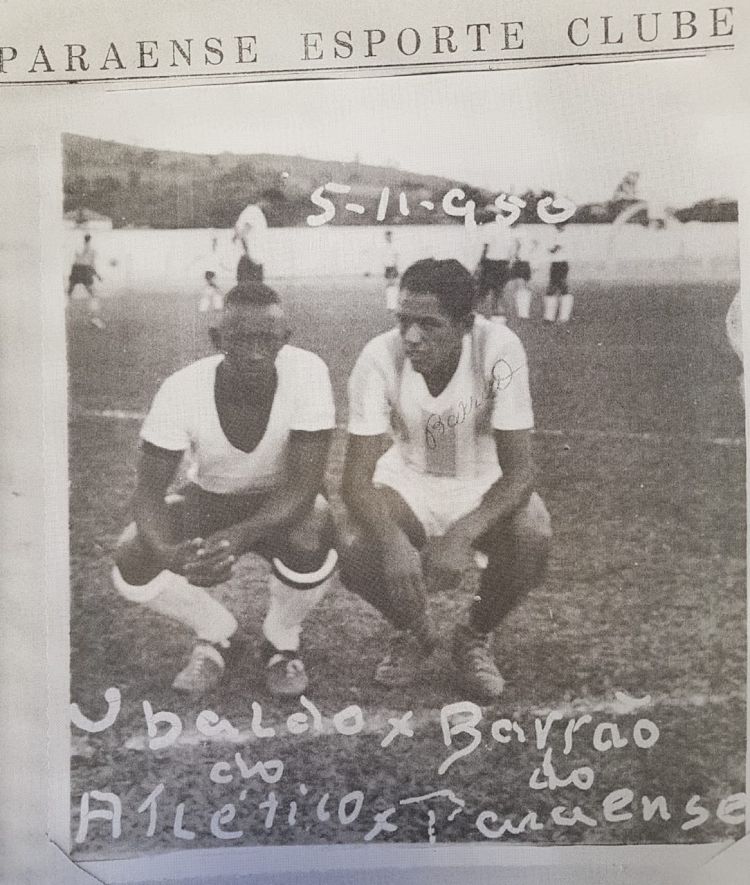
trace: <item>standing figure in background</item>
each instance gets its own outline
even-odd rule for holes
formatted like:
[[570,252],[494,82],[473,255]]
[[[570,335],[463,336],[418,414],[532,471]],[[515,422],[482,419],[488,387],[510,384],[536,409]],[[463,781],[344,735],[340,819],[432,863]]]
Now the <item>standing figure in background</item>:
[[[726,329],[727,335],[730,345],[740,361],[741,367],[744,365],[741,292],[738,290],[729,308],[726,318]],[[744,372],[742,367],[739,374],[738,381],[741,395],[744,401]]]
[[385,233],[384,258],[384,271],[386,304],[386,308],[394,314],[397,308],[398,296],[398,288],[399,272],[398,267],[399,257],[393,242],[392,232],[388,229]]
[[96,269],[96,253],[91,244],[91,235],[87,233],[84,237],[84,243],[82,248],[76,251],[69,279],[67,297],[71,297],[77,284],[83,285],[88,295],[88,302],[89,322],[100,330],[105,328],[105,324],[100,315],[100,302],[95,292],[94,285],[94,279],[101,281],[101,277]]
[[509,288],[512,292],[515,303],[517,318],[524,320],[530,318],[531,305],[533,293],[531,287],[532,263],[537,256],[539,243],[536,239],[524,235],[520,235],[516,238],[513,259],[510,269]]
[[554,323],[567,323],[570,319],[572,312],[574,299],[568,288],[568,282],[569,264],[567,258],[566,245],[564,232],[565,228],[563,224],[556,224],[555,229],[555,237],[552,245],[549,250],[552,257],[549,270],[549,280],[547,290],[544,299],[543,318],[545,322]]
[[261,205],[250,204],[241,213],[234,226],[233,242],[240,243],[243,253],[239,260],[237,271],[237,284],[253,281],[262,281],[264,277],[264,265],[266,248],[268,224]]
[[208,269],[203,276],[205,281],[198,307],[199,313],[205,317],[208,336],[215,350],[219,351],[221,347],[220,329],[222,312],[224,307],[224,296],[216,281],[216,273]]
[[262,282],[264,274],[263,265],[259,264],[252,260],[246,242],[242,239],[242,253],[237,266],[237,273],[236,277],[238,285],[242,285],[252,282]]
[[484,226],[489,232],[485,240],[478,267],[475,275],[478,281],[478,311],[493,322],[503,323],[507,321],[508,307],[505,297],[505,288],[509,280],[511,259],[514,251],[514,242],[507,227],[496,222]]

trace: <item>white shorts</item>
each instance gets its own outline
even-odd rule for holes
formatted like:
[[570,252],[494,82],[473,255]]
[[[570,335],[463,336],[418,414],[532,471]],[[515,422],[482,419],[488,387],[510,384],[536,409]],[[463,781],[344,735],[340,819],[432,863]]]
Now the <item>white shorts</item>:
[[400,458],[389,455],[392,449],[378,461],[373,477],[373,484],[377,487],[389,487],[398,493],[409,506],[422,525],[428,537],[442,536],[459,519],[477,508],[488,490],[500,476],[500,472],[473,479],[458,477],[445,477],[419,473],[406,466]]

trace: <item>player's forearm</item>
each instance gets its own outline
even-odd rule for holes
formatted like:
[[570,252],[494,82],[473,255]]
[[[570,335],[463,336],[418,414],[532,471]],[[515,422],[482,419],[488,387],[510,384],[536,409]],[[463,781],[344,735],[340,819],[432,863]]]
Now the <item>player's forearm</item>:
[[153,495],[137,492],[133,504],[134,516],[139,536],[149,549],[161,559],[168,558],[169,551],[174,544],[174,540],[171,536],[169,510],[163,495]]
[[450,531],[464,538],[472,544],[496,523],[511,517],[517,510],[526,504],[533,489],[534,481],[534,474],[532,469],[520,471],[509,477],[503,476],[486,492],[478,508],[456,521]]

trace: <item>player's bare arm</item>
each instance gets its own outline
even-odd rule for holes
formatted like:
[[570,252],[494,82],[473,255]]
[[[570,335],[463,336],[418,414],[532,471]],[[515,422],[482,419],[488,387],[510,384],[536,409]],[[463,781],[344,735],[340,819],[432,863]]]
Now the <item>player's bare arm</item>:
[[205,542],[206,553],[211,556],[224,549],[236,558],[255,548],[258,543],[277,534],[280,529],[293,523],[311,508],[322,487],[332,436],[332,430],[310,431],[292,431],[290,435],[288,457],[288,477],[269,498],[247,519],[208,537]]
[[495,524],[510,518],[520,509],[527,504],[533,488],[535,472],[531,452],[531,432],[527,430],[504,431],[496,430],[494,435],[502,476],[488,489],[477,508],[456,521],[442,537],[433,540],[430,552],[430,566],[442,580],[453,580],[474,564],[474,543]]
[[164,500],[184,454],[180,451],[169,451],[143,441],[141,446],[137,475],[137,483],[133,503],[134,515],[139,537],[155,557],[162,568],[184,575],[190,582],[199,586],[211,586],[223,582],[229,576],[234,559],[226,546],[213,545],[209,550],[202,538],[196,538],[176,542],[173,535],[168,503]]
[[364,436],[349,434],[342,484],[344,502],[355,519],[371,532],[381,551],[385,579],[391,590],[402,606],[408,606],[414,613],[415,619],[423,614],[425,587],[420,555],[403,530],[393,518],[382,491],[371,484],[378,458],[391,446],[391,439],[386,435]]

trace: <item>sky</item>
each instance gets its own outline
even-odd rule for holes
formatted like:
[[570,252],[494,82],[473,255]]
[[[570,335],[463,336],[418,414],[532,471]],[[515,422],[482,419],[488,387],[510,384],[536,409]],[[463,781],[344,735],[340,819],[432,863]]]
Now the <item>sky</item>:
[[281,153],[322,159],[353,160],[379,165],[395,165],[412,172],[441,175],[500,192],[520,193],[527,188],[549,187],[579,203],[609,198],[625,172],[639,170],[642,198],[678,207],[706,197],[735,196],[743,159],[731,135],[737,115],[737,89],[732,89],[726,70],[706,58],[614,64],[568,66],[552,69],[220,86],[129,89],[109,92],[94,115],[75,111],[67,127],[73,132],[149,147],[207,153]]

